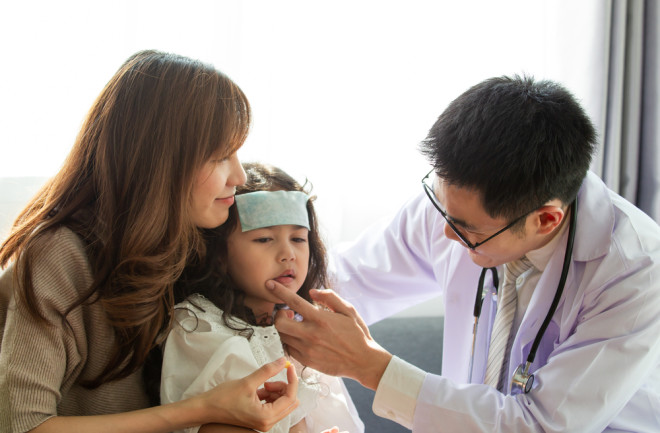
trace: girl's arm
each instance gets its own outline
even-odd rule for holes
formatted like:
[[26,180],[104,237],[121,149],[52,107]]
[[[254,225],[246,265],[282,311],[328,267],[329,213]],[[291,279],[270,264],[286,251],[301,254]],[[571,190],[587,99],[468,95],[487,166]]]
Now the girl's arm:
[[[70,433],[87,433],[91,431],[98,433],[164,433],[204,424],[215,423],[229,424],[248,427],[262,431],[267,431],[277,422],[286,416],[298,406],[297,393],[297,377],[293,365],[287,368],[288,384],[281,382],[264,382],[285,368],[285,360],[282,358],[264,366],[242,379],[225,382],[209,391],[191,398],[170,404],[120,414],[73,417],[52,417],[30,432],[35,433],[45,433],[66,431]],[[263,383],[265,388],[258,389]]]

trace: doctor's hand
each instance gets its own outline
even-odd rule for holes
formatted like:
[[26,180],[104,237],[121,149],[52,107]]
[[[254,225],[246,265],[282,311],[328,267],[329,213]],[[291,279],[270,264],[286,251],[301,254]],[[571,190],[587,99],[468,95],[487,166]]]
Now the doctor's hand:
[[[327,311],[311,304],[276,281],[270,280],[265,284],[282,302],[287,304],[292,310],[279,310],[275,320],[275,325],[290,354],[303,364],[330,375],[348,377],[357,381],[366,387],[375,390],[392,356],[371,337],[367,326],[351,304],[344,300],[331,290],[311,290],[310,295],[315,302],[327,308]],[[303,322],[293,321],[293,311],[303,316]]]

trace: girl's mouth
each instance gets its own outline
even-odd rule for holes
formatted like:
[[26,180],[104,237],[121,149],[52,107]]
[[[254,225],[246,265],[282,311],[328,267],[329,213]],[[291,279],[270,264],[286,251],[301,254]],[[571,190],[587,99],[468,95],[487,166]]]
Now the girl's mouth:
[[286,285],[294,281],[295,277],[294,273],[291,271],[287,271],[282,274],[274,279],[276,281],[280,283],[281,284]]

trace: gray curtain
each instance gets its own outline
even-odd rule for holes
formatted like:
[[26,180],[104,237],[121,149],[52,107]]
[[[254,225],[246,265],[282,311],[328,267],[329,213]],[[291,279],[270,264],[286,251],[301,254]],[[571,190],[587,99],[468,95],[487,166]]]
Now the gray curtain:
[[659,83],[660,69],[658,52],[660,48],[660,37],[658,31],[660,12],[657,0],[612,0],[604,4],[609,8],[606,26],[608,44],[605,119],[602,135],[602,149],[592,168],[599,173],[608,186],[639,207],[658,222],[660,222],[660,195],[658,186],[660,182],[660,131],[658,127],[660,92]]

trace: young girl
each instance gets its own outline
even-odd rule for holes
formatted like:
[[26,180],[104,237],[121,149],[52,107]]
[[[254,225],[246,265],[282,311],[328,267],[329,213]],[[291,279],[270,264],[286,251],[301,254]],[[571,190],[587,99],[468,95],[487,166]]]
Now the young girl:
[[246,180],[236,153],[248,133],[251,107],[240,88],[214,67],[182,56],[145,50],[130,57],[107,84],[89,112],[64,166],[42,189],[18,217],[9,236],[0,247],[0,294],[0,432],[164,432],[206,423],[230,423],[256,428],[268,427],[295,408],[295,387],[281,383],[257,392],[263,381],[284,369],[284,359],[245,380],[228,383],[193,398],[172,405],[149,408],[142,375],[147,353],[161,342],[170,325],[174,304],[173,286],[188,262],[205,254],[201,229],[217,227],[226,221],[236,187]]
[[[199,277],[188,276],[177,287],[177,296],[186,300],[176,305],[175,324],[165,344],[161,388],[161,403],[168,403],[199,394],[224,381],[246,375],[265,363],[286,354],[273,323],[277,300],[265,286],[266,281],[274,279],[309,300],[309,289],[327,285],[325,248],[320,238],[312,200],[294,179],[276,167],[253,163],[244,165],[248,180],[246,184],[237,190],[236,205],[232,207],[226,224],[208,235],[209,248],[217,248],[208,258],[217,260],[217,272]],[[302,372],[298,392],[300,407],[275,426],[270,432],[318,432],[336,426],[341,430],[359,433],[365,429],[341,380],[298,365],[298,371]],[[204,264],[201,269],[211,269],[210,264]]]

